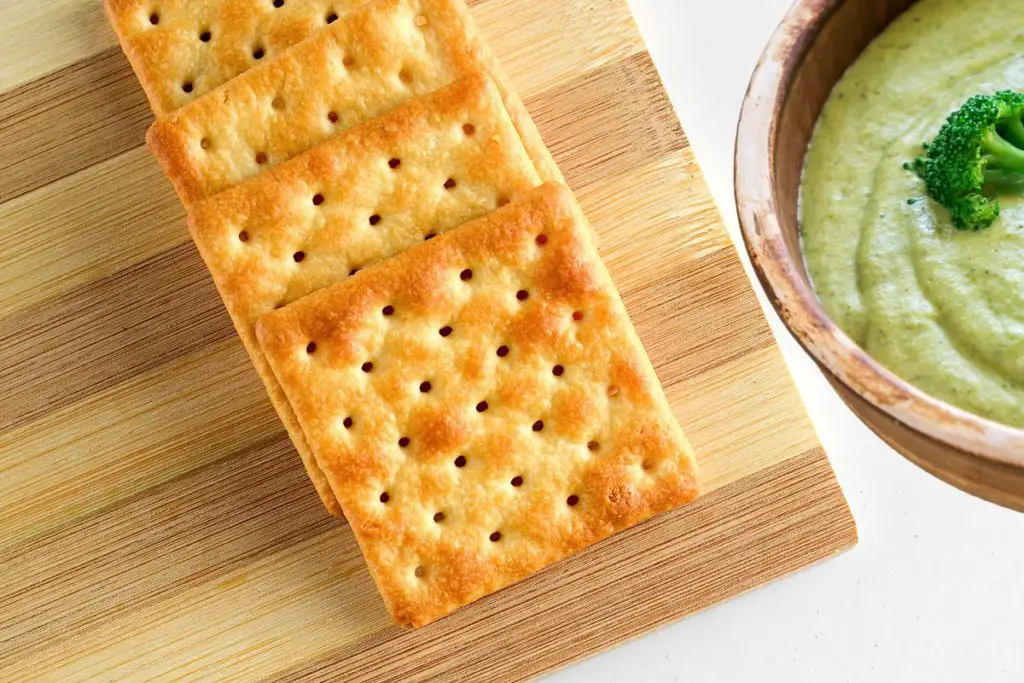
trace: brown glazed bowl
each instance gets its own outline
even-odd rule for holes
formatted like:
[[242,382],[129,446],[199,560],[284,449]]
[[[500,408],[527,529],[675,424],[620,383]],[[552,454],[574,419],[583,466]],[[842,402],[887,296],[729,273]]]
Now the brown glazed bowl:
[[742,232],[753,266],[772,304],[791,333],[820,366],[829,381],[859,418],[895,449],[928,472],[968,492],[1005,506],[1024,511],[1024,431],[978,417],[926,395],[882,367],[842,332],[823,310],[809,283],[802,256],[797,202],[804,156],[817,118],[833,86],[868,43],[915,0],[797,0],[770,40],[751,79],[739,122],[735,155],[735,194]]

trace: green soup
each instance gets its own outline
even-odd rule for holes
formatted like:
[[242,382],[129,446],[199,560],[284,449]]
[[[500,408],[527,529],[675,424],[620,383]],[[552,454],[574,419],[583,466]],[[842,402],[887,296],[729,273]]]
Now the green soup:
[[801,201],[804,252],[813,284],[827,312],[846,332],[882,364],[911,383],[942,400],[1003,423],[1024,427],[1024,195],[1002,195],[1002,215],[989,229],[978,232],[957,232],[946,210],[927,197],[922,182],[902,165],[921,153],[921,143],[933,138],[948,115],[972,95],[1007,89],[1024,91],[1024,0],[921,0],[887,29],[867,49],[832,92],[813,136],[805,165]]

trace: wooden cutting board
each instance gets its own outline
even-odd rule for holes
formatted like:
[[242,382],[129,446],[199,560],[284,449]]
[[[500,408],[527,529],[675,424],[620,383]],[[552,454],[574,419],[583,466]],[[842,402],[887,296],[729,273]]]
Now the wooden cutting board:
[[639,526],[427,628],[409,632],[391,626],[346,524],[325,514],[250,365],[186,232],[182,210],[142,143],[151,114],[102,17],[99,0],[3,3],[0,13],[0,372],[0,680],[320,678],[335,680],[515,680],[551,670],[848,548],[857,540],[853,520],[797,395],[624,0],[480,0],[473,9],[604,242],[602,249],[674,408],[698,451],[706,495],[697,503]]

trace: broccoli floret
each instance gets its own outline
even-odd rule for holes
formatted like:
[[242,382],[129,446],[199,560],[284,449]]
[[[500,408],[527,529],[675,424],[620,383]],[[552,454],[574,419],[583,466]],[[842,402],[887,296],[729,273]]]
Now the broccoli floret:
[[979,95],[972,97],[958,110],[951,114],[933,141],[924,147],[926,155],[915,160],[914,169],[924,182],[930,196],[950,211],[954,225],[961,230],[988,228],[999,215],[1000,207],[996,190],[1019,189],[1024,183],[1024,94],[1002,91],[992,95]]

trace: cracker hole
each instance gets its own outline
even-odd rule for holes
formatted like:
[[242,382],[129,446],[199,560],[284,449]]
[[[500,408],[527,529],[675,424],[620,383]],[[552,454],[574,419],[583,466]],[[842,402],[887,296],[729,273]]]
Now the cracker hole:
[[439,334],[443,337],[447,337],[452,334],[453,330],[451,326],[444,326],[439,330]]
[[539,234],[535,239],[536,244],[540,246],[547,244],[548,240],[548,236],[545,234]]
[[389,167],[392,169],[397,169],[401,164],[401,160],[397,158],[391,158],[388,162]]
[[206,43],[210,42],[212,35],[209,30],[204,30],[206,31],[201,32],[199,36],[200,41]]
[[429,232],[431,233],[427,233],[424,237],[424,241],[428,241],[432,239],[437,236],[435,232]]
[[390,498],[390,497],[389,493],[385,491],[381,493],[379,498],[381,503],[385,504],[389,502]]
[[510,201],[507,196],[502,195],[497,198],[496,203],[497,206],[500,207],[506,206]]
[[381,216],[378,214],[374,214],[369,217],[369,223],[371,226],[375,226],[379,224],[381,220]]
[[202,138],[200,141],[200,147],[204,150],[209,150],[212,144],[208,138]]
[[513,477],[510,483],[514,487],[521,487],[523,484],[523,477],[518,475]]
[[467,463],[467,458],[463,455],[459,455],[454,461],[454,465],[458,468],[464,468]]
[[355,64],[355,59],[350,55],[346,55],[342,61],[343,66],[347,68],[352,68]]
[[354,421],[352,417],[351,416],[344,418],[343,425],[345,429],[350,429],[354,426]]
[[641,464],[642,469],[646,471],[653,469],[654,465],[653,461],[649,459],[644,459]]
[[243,230],[238,233],[238,237],[239,241],[244,242],[248,242],[250,238],[249,233]]
[[433,521],[438,524],[442,523],[445,519],[445,513],[440,511],[433,514]]
[[285,0],[273,0],[273,6],[276,8],[280,8],[284,6],[285,2]]
[[456,187],[457,183],[453,178],[448,178],[445,182],[443,186],[446,189],[450,190]]
[[252,55],[255,60],[261,60],[266,54],[265,50],[262,46],[258,46],[253,49]]
[[382,314],[385,316],[392,316],[395,311],[394,307],[391,305],[386,305],[382,310]]
[[404,448],[408,447],[410,443],[410,437],[404,436],[399,439],[398,443],[399,447]]
[[373,363],[369,361],[362,363],[361,369],[365,373],[369,373],[373,371],[374,367]]
[[352,276],[359,272],[360,268],[358,267],[353,267],[349,272],[349,276]]
[[463,281],[468,281],[472,280],[473,276],[473,271],[467,268],[460,272],[460,279]]
[[541,432],[544,428],[544,424],[542,420],[537,420],[532,426],[532,430],[535,432]]
[[489,536],[489,540],[492,542],[497,542],[501,540],[502,536],[501,531],[493,531]]
[[183,92],[187,93],[191,93],[195,87],[191,81],[187,81],[182,84],[182,88]]
[[314,354],[317,348],[317,345],[315,341],[311,341],[306,345],[306,350],[307,354]]
[[426,576],[427,571],[424,566],[421,565],[416,567],[414,571],[414,575],[418,578],[422,578]]
[[314,206],[319,206],[323,204],[325,200],[324,195],[320,193],[316,193],[312,198],[312,202]]
[[552,370],[553,375],[557,377],[561,377],[564,373],[564,366],[560,365],[555,365]]
[[331,24],[338,20],[339,16],[336,12],[331,12],[325,17],[325,21],[327,24]]
[[419,27],[424,27],[428,22],[427,16],[421,15],[417,15],[414,21],[415,25]]
[[282,96],[278,96],[273,99],[271,103],[272,107],[276,110],[283,110],[285,106],[285,102]]
[[399,77],[400,81],[406,84],[411,83],[412,79],[411,72],[407,69],[402,68],[399,72]]
[[524,290],[519,290],[516,294],[516,298],[520,301],[524,301],[528,299],[529,295],[528,291]]
[[424,381],[420,383],[419,389],[421,393],[429,393],[432,389],[432,383],[429,381]]
[[268,161],[268,155],[264,152],[258,152],[255,157],[255,160],[258,165],[265,165]]
[[468,136],[471,136],[475,134],[475,126],[471,123],[465,123],[462,127],[464,134]]
[[304,251],[298,251],[293,254],[293,260],[298,263],[304,260],[306,255]]
[[160,21],[160,17],[158,13],[154,12],[149,15],[149,21],[151,25],[158,25]]
[[508,346],[503,345],[498,348],[496,352],[498,357],[504,357],[508,355],[509,351]]
[[589,451],[594,452],[598,451],[600,448],[599,442],[595,440],[592,440],[587,443],[587,447]]
[[330,111],[327,116],[330,123],[335,124],[339,121],[339,114],[335,111]]
[[581,321],[584,317],[584,313],[578,310],[573,312],[572,317],[573,321]]
[[566,503],[568,506],[573,507],[577,505],[579,501],[579,497],[575,494],[572,494],[567,498]]
[[613,397],[619,395],[619,387],[616,385],[610,385],[607,389],[608,396]]
[[480,401],[476,406],[476,412],[481,413],[487,411],[489,407],[488,401]]

